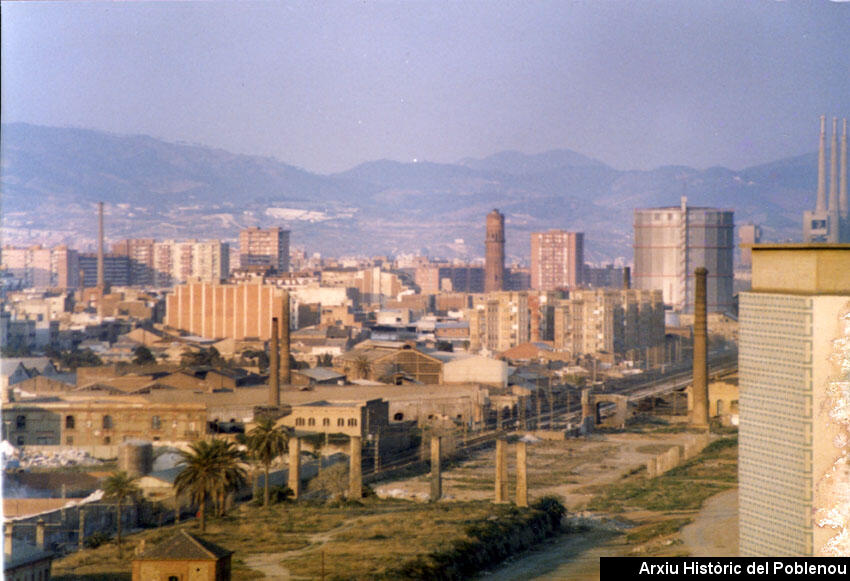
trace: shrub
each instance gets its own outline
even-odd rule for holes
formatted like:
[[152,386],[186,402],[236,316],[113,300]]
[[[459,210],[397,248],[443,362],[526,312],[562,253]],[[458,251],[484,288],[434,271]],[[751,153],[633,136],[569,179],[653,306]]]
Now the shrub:
[[99,547],[105,543],[110,542],[110,537],[106,534],[102,532],[98,531],[89,536],[84,539],[84,547],[90,549],[94,549]]

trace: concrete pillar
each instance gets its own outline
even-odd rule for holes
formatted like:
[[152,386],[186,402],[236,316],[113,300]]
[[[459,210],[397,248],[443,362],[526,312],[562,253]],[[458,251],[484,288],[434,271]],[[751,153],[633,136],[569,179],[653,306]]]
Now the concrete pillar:
[[271,340],[269,358],[269,384],[268,405],[276,408],[280,406],[280,367],[279,336],[278,321],[277,317],[273,317],[271,324]]
[[14,525],[10,522],[6,522],[4,525],[4,553],[10,556],[13,552],[13,529]]
[[296,437],[292,437],[289,441],[289,462],[288,485],[293,492],[293,498],[299,498],[301,490],[301,473],[300,458],[301,444],[300,439]]
[[442,497],[441,474],[441,438],[437,436],[432,436],[430,445],[431,449],[431,487],[430,500],[433,502],[438,500]]
[[707,268],[700,267],[695,270],[694,340],[693,367],[693,404],[691,420],[691,424],[696,427],[707,428],[709,423],[708,418],[708,376],[707,353],[707,301],[706,286]]
[[45,550],[45,521],[40,517],[36,523],[36,541],[35,543],[38,549]]
[[357,436],[350,437],[350,458],[349,481],[349,499],[358,499],[362,498],[362,467],[361,460],[362,448],[361,437]]
[[84,508],[80,508],[79,511],[78,539],[78,545],[80,550],[84,549],[85,531],[85,520],[86,512]]
[[496,439],[496,464],[495,468],[496,472],[495,485],[495,503],[501,503],[508,502],[508,471],[507,444],[505,440],[501,439]]
[[520,507],[528,507],[527,474],[527,443],[524,441],[518,441],[516,450],[517,454],[517,472],[516,495],[516,504]]
[[280,341],[280,376],[284,385],[291,385],[290,355],[290,298],[289,291],[284,290],[282,294]]

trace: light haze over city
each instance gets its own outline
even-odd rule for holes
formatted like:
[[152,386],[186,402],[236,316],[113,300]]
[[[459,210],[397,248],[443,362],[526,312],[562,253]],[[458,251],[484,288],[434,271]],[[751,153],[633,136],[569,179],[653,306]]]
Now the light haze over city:
[[318,172],[338,172],[372,159],[455,161],[466,156],[482,157],[507,148],[532,153],[559,148],[573,149],[622,169],[644,169],[670,164],[739,168],[815,150],[817,115],[844,115],[850,108],[850,3],[798,4],[760,1],[747,3],[597,2],[359,3],[156,2],[152,3],[2,3],[2,121],[91,128],[209,145],[240,153],[266,155]]

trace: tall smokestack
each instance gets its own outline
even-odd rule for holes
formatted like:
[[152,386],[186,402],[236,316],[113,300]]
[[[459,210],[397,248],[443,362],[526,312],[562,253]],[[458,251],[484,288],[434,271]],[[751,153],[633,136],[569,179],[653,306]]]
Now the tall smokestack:
[[623,270],[623,289],[627,290],[631,288],[631,271],[629,266],[625,266]]
[[838,144],[837,117],[833,117],[832,132],[832,137],[830,151],[830,179],[829,202],[829,214],[838,216]]
[[707,354],[707,298],[706,285],[707,269],[699,266],[695,271],[695,295],[693,341],[693,402],[691,424],[696,427],[708,428],[708,377]]
[[817,191],[816,212],[824,212],[827,210],[826,201],[825,176],[826,172],[826,163],[825,159],[826,139],[825,116],[820,116],[820,136],[818,162],[818,180]]
[[103,202],[98,202],[98,236],[97,259],[97,282],[98,288],[103,289],[105,285],[104,274],[104,233],[103,210]]
[[278,318],[273,316],[271,324],[271,339],[269,359],[269,384],[268,405],[274,407],[280,407],[280,368],[279,339]]
[[290,352],[290,298],[289,291],[284,290],[282,298],[281,321],[281,325],[280,334],[281,338],[280,351],[280,362],[281,378],[284,385],[291,385]]
[[505,250],[504,215],[495,209],[486,216],[485,253],[485,293],[504,290],[504,272]]
[[[847,179],[847,118],[843,119],[843,129],[841,141],[840,166],[839,213],[841,217],[845,222],[850,218],[848,204]],[[845,228],[850,229],[850,224],[845,224]]]

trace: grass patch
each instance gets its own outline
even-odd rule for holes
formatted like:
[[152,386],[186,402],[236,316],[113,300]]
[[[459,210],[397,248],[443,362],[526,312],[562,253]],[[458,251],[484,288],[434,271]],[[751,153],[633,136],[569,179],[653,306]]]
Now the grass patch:
[[626,536],[626,541],[631,544],[636,544],[648,542],[657,538],[667,536],[677,532],[686,525],[692,522],[692,518],[673,518],[656,523],[639,527],[629,532]]
[[638,472],[628,474],[619,482],[605,486],[587,487],[587,491],[595,493],[588,506],[589,510],[618,513],[628,510],[649,510],[665,512],[698,510],[706,499],[733,486],[737,479],[737,438],[725,438],[711,443],[700,455],[654,479],[647,479],[644,473]]

